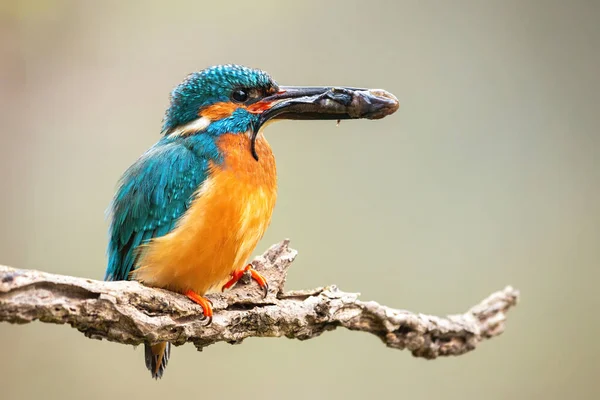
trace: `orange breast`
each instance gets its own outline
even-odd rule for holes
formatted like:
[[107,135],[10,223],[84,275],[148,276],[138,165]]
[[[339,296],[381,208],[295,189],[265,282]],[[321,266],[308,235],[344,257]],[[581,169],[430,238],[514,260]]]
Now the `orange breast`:
[[200,188],[192,205],[172,232],[151,242],[141,253],[134,278],[147,284],[181,292],[192,290],[201,295],[220,286],[229,279],[231,272],[245,264],[269,225],[276,198],[276,172],[275,161],[270,147],[262,134],[257,138],[256,148],[259,161],[255,160],[251,154],[249,136],[244,134],[226,134],[219,139],[218,145],[225,156],[223,164],[210,166],[209,177]]

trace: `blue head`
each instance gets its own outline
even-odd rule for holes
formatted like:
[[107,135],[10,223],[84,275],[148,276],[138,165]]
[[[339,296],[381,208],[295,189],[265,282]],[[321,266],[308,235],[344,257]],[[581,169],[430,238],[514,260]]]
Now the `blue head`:
[[191,74],[171,92],[171,103],[165,114],[163,129],[164,134],[189,135],[204,131],[210,134],[217,135],[225,133],[244,133],[250,131],[258,121],[260,113],[260,107],[255,104],[261,100],[279,91],[278,86],[266,72],[237,65],[219,65]]
[[275,119],[333,119],[370,118],[369,113],[378,108],[379,103],[389,108],[389,99],[383,99],[372,96],[366,104],[371,108],[363,110],[356,107],[357,92],[364,89],[319,87],[281,87],[264,71],[231,64],[214,66],[190,75],[172,91],[170,105],[165,114],[163,131],[167,138],[174,139],[202,134],[205,141],[229,133],[249,134],[251,141],[251,152],[258,161],[254,146],[259,130],[267,121]]

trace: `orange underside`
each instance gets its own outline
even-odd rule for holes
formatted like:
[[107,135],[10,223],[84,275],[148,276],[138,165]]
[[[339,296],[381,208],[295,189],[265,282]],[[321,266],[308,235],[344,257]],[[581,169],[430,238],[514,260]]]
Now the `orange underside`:
[[134,278],[152,286],[162,287],[182,293],[191,290],[200,295],[222,286],[228,280],[235,269],[243,267],[269,225],[276,198],[276,173],[275,162],[269,145],[261,134],[257,140],[256,146],[259,162],[251,154],[249,136],[244,134],[226,134],[219,139],[218,145],[225,155],[224,163],[220,165],[211,165],[209,177],[199,189],[197,196],[189,209],[172,232],[160,238],[155,239],[145,246],[139,259],[138,268],[133,272]]

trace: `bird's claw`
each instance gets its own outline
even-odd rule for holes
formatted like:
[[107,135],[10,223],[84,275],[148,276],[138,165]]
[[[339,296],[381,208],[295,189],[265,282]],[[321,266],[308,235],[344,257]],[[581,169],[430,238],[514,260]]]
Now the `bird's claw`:
[[222,292],[230,288],[236,284],[242,277],[247,272],[249,272],[253,280],[256,281],[261,288],[263,292],[263,298],[267,298],[269,286],[265,278],[253,268],[252,264],[249,264],[244,267],[236,270],[231,274],[231,278],[222,288]]
[[205,297],[199,295],[192,290],[188,290],[185,295],[197,304],[201,306],[203,311],[203,318],[200,320],[204,321],[205,319],[209,319],[203,326],[208,326],[212,323],[213,317],[213,312],[212,308],[213,304],[211,300]]

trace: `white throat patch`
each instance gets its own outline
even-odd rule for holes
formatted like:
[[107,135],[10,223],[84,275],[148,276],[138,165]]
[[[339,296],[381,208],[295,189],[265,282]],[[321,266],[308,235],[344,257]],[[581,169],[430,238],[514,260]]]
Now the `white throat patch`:
[[201,117],[188,123],[182,126],[178,127],[171,132],[170,135],[179,136],[185,136],[205,130],[209,126],[212,121],[205,117]]

